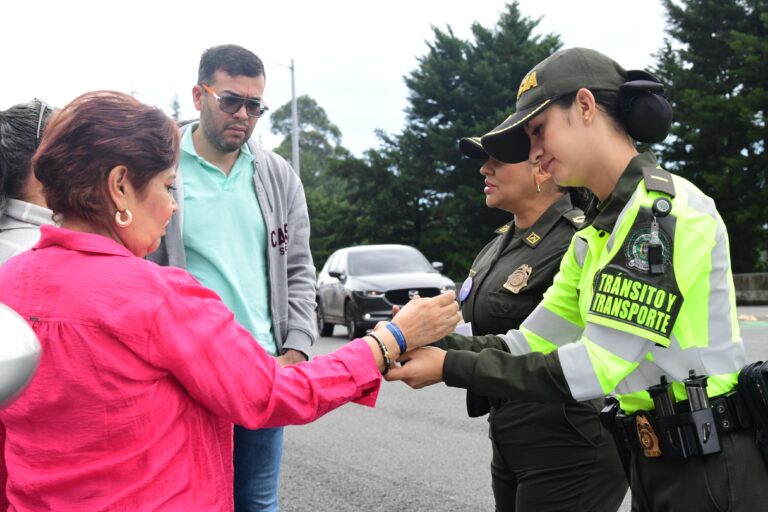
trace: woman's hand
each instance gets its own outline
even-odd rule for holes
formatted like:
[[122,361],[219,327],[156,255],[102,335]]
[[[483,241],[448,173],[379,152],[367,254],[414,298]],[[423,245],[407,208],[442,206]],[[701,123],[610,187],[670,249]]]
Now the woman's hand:
[[454,291],[448,291],[437,296],[429,298],[416,297],[403,307],[395,316],[392,321],[403,333],[409,350],[423,346],[435,341],[452,332],[461,319]]
[[424,347],[409,352],[398,359],[403,363],[408,362],[399,367],[392,367],[384,377],[388,381],[394,381],[401,380],[413,388],[418,389],[443,381],[443,369],[446,353],[445,351],[436,347]]

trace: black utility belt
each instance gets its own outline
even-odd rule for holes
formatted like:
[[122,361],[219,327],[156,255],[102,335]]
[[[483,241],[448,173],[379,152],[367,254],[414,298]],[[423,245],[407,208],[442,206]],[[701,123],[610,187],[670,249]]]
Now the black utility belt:
[[617,414],[615,418],[616,430],[626,447],[647,457],[662,460],[680,460],[692,457],[712,454],[720,452],[719,436],[734,432],[752,428],[752,422],[741,395],[737,389],[727,394],[709,398],[709,407],[692,410],[688,401],[677,402],[674,414],[664,414],[658,410],[651,412],[642,410],[630,415]]

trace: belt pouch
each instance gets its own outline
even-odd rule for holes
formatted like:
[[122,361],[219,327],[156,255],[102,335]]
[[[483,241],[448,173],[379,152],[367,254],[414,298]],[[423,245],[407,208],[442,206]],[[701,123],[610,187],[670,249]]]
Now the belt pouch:
[[742,368],[738,378],[739,393],[742,397],[751,417],[755,430],[755,439],[764,461],[768,468],[768,362],[757,361],[749,364]]

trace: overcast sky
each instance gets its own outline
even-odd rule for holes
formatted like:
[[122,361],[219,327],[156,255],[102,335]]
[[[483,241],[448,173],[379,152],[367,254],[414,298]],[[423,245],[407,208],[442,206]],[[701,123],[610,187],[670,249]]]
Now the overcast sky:
[[[104,88],[134,93],[140,100],[169,110],[174,94],[179,96],[183,119],[197,116],[190,98],[202,50],[216,44],[235,43],[249,48],[266,61],[267,85],[264,98],[273,109],[291,100],[290,71],[277,65],[295,61],[297,94],[307,94],[315,98],[342,132],[342,144],[357,154],[378,144],[374,129],[395,133],[402,130],[408,94],[402,78],[417,67],[417,58],[427,53],[426,42],[432,40],[431,26],[443,28],[450,25],[458,37],[469,38],[472,21],[493,27],[507,2],[500,0],[415,0],[215,1],[138,0],[117,2],[109,0],[19,1],[0,3],[0,78],[0,109],[37,97],[60,107],[83,92]],[[665,14],[658,0],[520,0],[523,15],[542,19],[538,32],[560,34],[565,46],[587,46],[604,52],[628,69],[648,67],[664,41]],[[261,119],[256,131],[268,148],[280,142],[269,131],[269,115]]]

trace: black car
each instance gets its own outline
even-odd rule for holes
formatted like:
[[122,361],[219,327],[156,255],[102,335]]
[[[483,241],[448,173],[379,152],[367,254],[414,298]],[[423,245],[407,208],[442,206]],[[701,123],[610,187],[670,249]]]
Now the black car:
[[353,339],[362,336],[379,321],[392,319],[392,305],[405,305],[413,296],[429,297],[437,295],[443,291],[456,289],[454,282],[441,274],[442,264],[438,262],[431,263],[415,248],[403,245],[369,245],[339,249],[330,256],[319,275],[317,283],[317,317],[318,331],[321,336],[331,336],[334,324],[343,324],[347,326],[349,338]]

